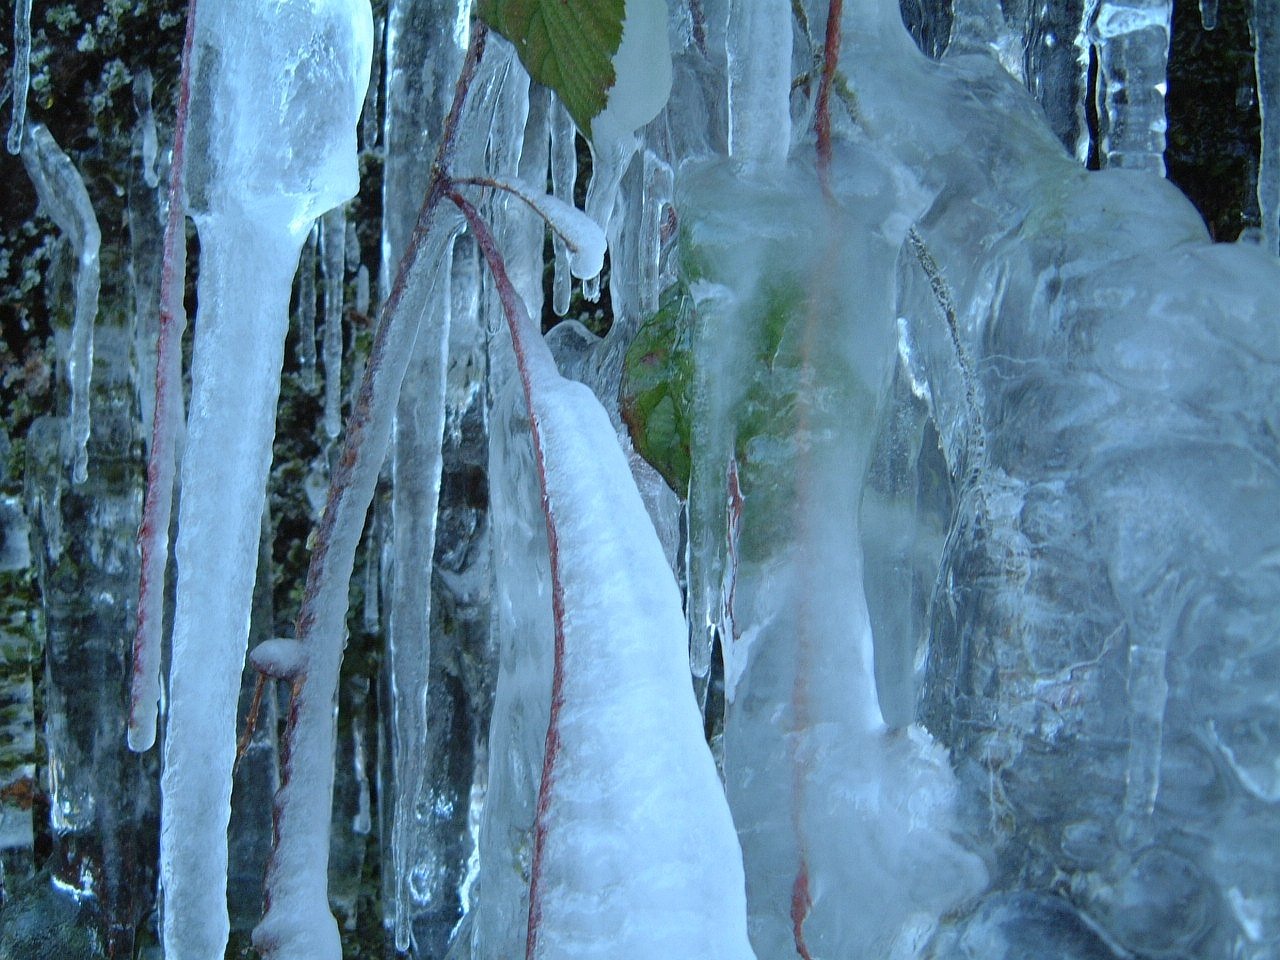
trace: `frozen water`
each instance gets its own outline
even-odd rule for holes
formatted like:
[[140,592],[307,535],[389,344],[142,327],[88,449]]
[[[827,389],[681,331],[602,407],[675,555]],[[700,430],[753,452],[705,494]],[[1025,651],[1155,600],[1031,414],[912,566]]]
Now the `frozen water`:
[[10,76],[12,87],[13,113],[6,140],[9,153],[15,155],[20,152],[25,134],[27,103],[30,82],[31,24],[32,0],[16,0],[14,7],[14,60]]
[[[292,277],[312,220],[356,191],[355,127],[368,76],[372,38],[371,12],[362,0],[283,4],[272,8],[228,0],[201,5],[196,28],[192,127],[186,190],[201,236],[201,265],[187,445],[184,455],[176,559],[178,570],[162,788],[164,799],[161,839],[166,953],[176,960],[209,960],[222,955],[227,941],[226,846],[237,700],[247,641],[255,565],[244,558],[256,557],[275,419]],[[326,920],[307,915],[308,938],[322,938]]]

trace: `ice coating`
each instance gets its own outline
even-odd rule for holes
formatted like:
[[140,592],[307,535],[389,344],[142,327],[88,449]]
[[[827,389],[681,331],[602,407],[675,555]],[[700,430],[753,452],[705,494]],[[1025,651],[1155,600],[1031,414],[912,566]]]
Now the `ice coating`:
[[284,2],[267,6],[235,0],[209,1],[197,13],[187,194],[201,235],[199,302],[176,555],[178,570],[169,691],[171,697],[162,778],[161,863],[166,954],[178,960],[212,960],[225,950],[228,928],[225,887],[231,765],[235,746],[235,712],[247,635],[255,566],[241,558],[256,556],[271,448],[292,277],[313,218],[352,195],[356,190],[355,127],[368,75],[372,37],[371,13],[366,2]]
[[494,185],[518,197],[538,214],[548,225],[566,248],[569,269],[573,277],[585,279],[597,276],[602,268],[606,245],[604,232],[598,223],[569,203],[552,194],[547,194],[530,184],[514,181],[493,181]]
[[133,87],[135,109],[138,114],[139,135],[139,151],[145,184],[152,189],[159,185],[159,175],[157,169],[158,140],[152,102],[154,81],[150,69],[144,69],[135,76]]
[[[849,150],[833,164],[828,202],[811,167],[798,163],[746,179],[725,163],[683,173],[677,199],[686,220],[684,263],[697,314],[695,344],[697,378],[691,499],[703,505],[690,521],[719,558],[703,569],[721,572],[713,594],[724,606],[725,731],[723,764],[729,801],[743,846],[753,947],[760,956],[889,956],[985,885],[985,870],[978,857],[953,840],[956,788],[945,751],[921,728],[891,730],[884,724],[875,682],[872,635],[862,584],[862,536],[857,510],[879,392],[893,355],[892,266],[909,221],[904,214],[925,199],[909,181],[898,183],[882,157],[870,150]],[[859,277],[852,287],[834,278]]]
[[561,378],[547,346],[505,274],[474,210],[467,210],[503,298],[529,415],[549,543],[556,638],[550,713],[535,829],[526,958],[557,956],[659,958],[685,953],[714,957],[754,957],[746,937],[746,911],[736,838],[713,762],[702,735],[700,714],[688,677],[680,594],[604,409],[589,388]]
[[22,160],[36,189],[41,209],[54,220],[69,242],[76,260],[74,312],[70,340],[65,361],[71,396],[71,410],[67,426],[67,455],[74,483],[86,480],[88,463],[87,445],[90,431],[90,383],[93,365],[94,324],[97,316],[100,285],[99,251],[101,235],[91,201],[80,174],[43,124],[33,124],[28,129],[22,144]]
[[11,75],[13,107],[12,117],[6,140],[8,153],[16,155],[21,151],[25,133],[27,102],[30,79],[31,33],[31,21],[32,0],[16,0],[14,7],[14,57]]

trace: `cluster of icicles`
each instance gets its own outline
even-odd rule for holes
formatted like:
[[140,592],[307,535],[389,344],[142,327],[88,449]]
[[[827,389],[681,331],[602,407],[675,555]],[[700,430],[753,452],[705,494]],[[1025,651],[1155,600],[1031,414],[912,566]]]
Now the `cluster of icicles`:
[[[413,829],[429,787],[417,755],[430,734],[423,728],[431,574],[444,435],[458,406],[450,346],[480,332],[488,369],[462,386],[484,395],[490,424],[494,622],[500,655],[477,878],[460,941],[464,956],[662,957],[911,956],[942,915],[984,888],[985,868],[977,855],[952,840],[954,783],[945,753],[908,721],[891,731],[877,690],[855,509],[894,328],[885,324],[894,257],[908,240],[904,211],[934,190],[863,144],[831,169],[792,153],[813,152],[802,128],[793,151],[792,6],[782,0],[713,0],[674,6],[675,73],[665,114],[596,130],[585,214],[573,207],[576,134],[565,108],[529,83],[509,45],[474,25],[426,39],[396,29],[409,4],[392,3],[386,51],[384,264],[373,344],[334,459],[296,639],[271,639],[247,654],[259,672],[292,687],[265,913],[254,940],[267,957],[337,958],[340,936],[328,906],[329,823],[334,781],[334,707],[345,633],[348,589],[383,459],[394,446],[393,725],[401,738],[394,756],[391,913],[398,947],[405,949],[415,911],[432,898],[420,885],[425,852]],[[162,889],[166,957],[210,960],[224,952],[228,930],[225,877],[237,704],[292,290],[301,256],[303,284],[324,278],[324,433],[338,438],[346,228],[376,30],[364,0],[282,4],[192,0],[169,184],[130,745],[145,751],[155,740],[172,489],[180,480],[177,581],[164,735]],[[791,533],[765,550],[757,543],[777,521],[743,503],[729,423],[744,399],[715,384],[735,382],[750,349],[727,347],[698,373],[705,406],[689,501],[689,564],[679,558],[679,501],[631,450],[617,415],[617,375],[628,339],[678,273],[669,230],[673,218],[703,251],[702,315],[730,323],[780,256],[815,286],[797,313],[806,318],[800,375],[845,385],[836,410],[815,399],[791,429],[804,439],[785,495]],[[100,238],[90,202],[72,165],[39,125],[24,128],[27,45],[19,44],[10,150],[21,148],[44,207],[71,239],[77,257],[75,324],[67,363],[73,394],[67,453],[82,479]],[[863,56],[858,90],[866,104],[892,102],[891,84],[923,69],[905,42],[896,4],[851,4],[843,23]],[[572,276],[596,296],[607,235],[614,328],[604,343],[567,323],[545,339],[531,318],[541,315],[543,231],[553,231],[555,312],[568,310]],[[183,214],[200,229],[198,311],[190,399],[182,414]],[[1277,78],[1259,66],[1266,133],[1260,190],[1268,241],[1275,249]],[[713,635],[722,637],[728,699],[737,700],[715,757],[702,728]],[[1111,130],[1142,130],[1138,146],[1113,141],[1114,164],[1150,167],[1163,148],[1163,119],[1115,115]],[[999,52],[1011,43],[981,3],[963,11],[972,31],[961,39]],[[1168,7],[1084,19],[1154,29],[1167,45]],[[1116,70],[1163,69],[1159,45],[1114,51]],[[437,76],[461,76],[453,102],[439,90],[411,83],[413,66],[437,64]],[[885,288],[855,293],[822,287],[851,270]],[[850,341],[811,305],[866,321]],[[435,23],[469,24],[467,2],[438,2]],[[391,147],[431,131],[436,162]],[[303,375],[315,376],[314,289]],[[929,151],[891,141],[911,172]],[[827,4],[810,3],[809,23],[820,34]],[[628,0],[628,19],[666,6]],[[357,308],[368,308],[368,273],[357,283]],[[485,279],[466,273],[477,247]],[[30,20],[30,1],[18,3],[18,27]],[[288,74],[287,96],[264,98]],[[672,566],[687,574],[687,605]]]

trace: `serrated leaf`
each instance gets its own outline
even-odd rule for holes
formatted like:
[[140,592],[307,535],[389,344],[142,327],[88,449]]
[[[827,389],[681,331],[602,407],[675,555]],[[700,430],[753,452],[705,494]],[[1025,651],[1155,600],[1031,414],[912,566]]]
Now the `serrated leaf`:
[[492,28],[512,42],[523,64],[533,79],[554,90],[581,130],[589,135],[592,120],[604,110],[610,89],[617,82],[613,61],[620,46],[625,12],[624,0],[480,0],[479,15]]

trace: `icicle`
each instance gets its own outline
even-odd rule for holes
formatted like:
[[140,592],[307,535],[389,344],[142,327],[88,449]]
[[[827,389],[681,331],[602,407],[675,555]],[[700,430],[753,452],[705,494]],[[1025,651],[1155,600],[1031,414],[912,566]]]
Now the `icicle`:
[[1172,6],[1171,0],[1101,0],[1093,26],[1093,39],[1098,52],[1099,88],[1098,112],[1102,127],[1099,147],[1103,165],[1149,171],[1163,176],[1166,122],[1165,101]]
[[398,950],[409,948],[413,919],[443,894],[431,883],[430,852],[423,843],[431,801],[430,768],[437,738],[427,722],[431,653],[431,571],[434,552],[441,469],[441,440],[444,428],[445,380],[450,312],[450,259],[447,255],[426,310],[428,325],[418,336],[396,410],[395,447],[392,467],[393,581],[389,600],[388,655],[391,677],[395,795],[392,855],[395,860],[395,930]]
[[784,0],[731,0],[727,36],[729,83],[729,156],[746,167],[776,165],[785,160],[790,148],[791,125],[790,102],[792,37],[790,5]]
[[33,124],[22,146],[22,160],[36,189],[42,210],[53,219],[70,243],[76,259],[74,315],[66,370],[71,394],[71,408],[68,426],[68,442],[73,482],[80,483],[87,478],[87,443],[90,431],[90,384],[93,362],[93,342],[100,284],[99,263],[100,232],[88,193],[78,171],[42,124]]
[[1126,769],[1122,828],[1125,844],[1134,847],[1150,841],[1149,822],[1159,790],[1164,721],[1170,686],[1166,678],[1166,651],[1160,647],[1134,643],[1130,646],[1127,685],[1129,701],[1129,747]]
[[1272,254],[1280,254],[1280,2],[1276,0],[1253,0],[1252,23],[1255,46],[1255,68],[1262,128],[1257,192],[1265,245]]
[[308,392],[314,392],[317,386],[316,371],[316,289],[317,249],[319,230],[318,224],[309,233],[298,264],[296,285],[297,299],[298,360],[303,388]]
[[[551,181],[554,194],[561,201],[571,206],[574,202],[574,192],[577,174],[576,131],[572,118],[558,98],[553,97],[552,101],[550,125],[551,139]],[[572,277],[569,270],[567,249],[563,239],[553,235],[554,263],[553,288],[553,309],[557,316],[565,316],[569,309],[572,286]]]
[[344,208],[339,207],[324,216],[322,223],[322,247],[321,274],[323,279],[324,331],[323,335],[325,380],[324,393],[324,430],[330,441],[338,436],[341,426],[341,395],[343,332],[342,322],[344,309],[346,217]]
[[7,148],[10,154],[17,155],[22,150],[25,134],[27,100],[30,81],[31,34],[30,27],[32,0],[16,0],[14,10],[14,61],[12,71],[12,84],[13,114],[7,137]]
[[371,286],[368,268],[362,264],[359,268],[356,276],[355,309],[360,316],[367,316],[371,305]]
[[1199,0],[1199,10],[1203,29],[1210,32],[1216,28],[1218,20],[1218,0]]
[[664,286],[660,275],[665,217],[672,209],[674,186],[674,174],[671,166],[647,149],[644,156],[644,187],[639,207],[640,225],[639,275],[637,279],[640,293],[638,308],[641,316],[651,316],[658,308],[659,297]]
[[[226,837],[235,742],[235,712],[246,648],[257,553],[288,323],[291,281],[313,219],[355,194],[358,183],[355,132],[368,74],[372,40],[371,13],[365,0],[293,0],[266,6],[250,0],[201,0],[192,81],[192,130],[201,130],[200,149],[188,155],[187,192],[200,234],[199,308],[191,374],[191,412],[184,455],[176,556],[177,579],[162,786],[161,857],[165,955],[173,960],[202,960],[223,955],[228,940]],[[332,918],[307,914],[290,918],[319,940],[332,930]],[[324,870],[298,883],[324,882]],[[328,813],[315,827],[327,830]]]
[[134,77],[133,88],[135,109],[138,115],[140,150],[143,178],[147,187],[154,188],[158,186],[159,176],[156,168],[158,148],[157,130],[152,106],[153,82],[151,71],[145,67]]

